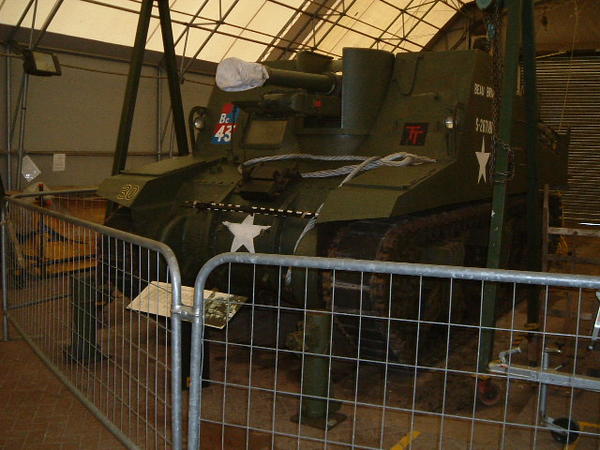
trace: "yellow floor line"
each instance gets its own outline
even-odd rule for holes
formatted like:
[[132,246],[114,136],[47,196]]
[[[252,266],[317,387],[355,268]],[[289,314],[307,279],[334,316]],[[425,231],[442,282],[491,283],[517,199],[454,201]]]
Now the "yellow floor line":
[[[599,428],[600,430],[600,424],[598,424],[587,422],[579,421],[578,423],[580,427],[581,432],[582,431],[586,428]],[[575,450],[577,447],[579,440],[569,445],[565,445],[564,450]]]
[[418,436],[422,433],[418,431],[414,431],[411,433],[406,435],[391,448],[390,450],[403,450],[407,448],[408,448],[412,441],[418,437]]
[[600,424],[590,423],[591,422],[586,422],[578,421],[579,425],[583,428],[600,428]]

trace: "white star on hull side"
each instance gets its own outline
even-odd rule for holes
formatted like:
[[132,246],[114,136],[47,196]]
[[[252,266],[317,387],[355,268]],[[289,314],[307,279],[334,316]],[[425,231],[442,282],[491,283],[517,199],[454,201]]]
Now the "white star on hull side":
[[255,253],[254,243],[254,239],[260,235],[262,231],[270,228],[270,226],[266,226],[256,225],[253,223],[254,219],[254,215],[249,215],[240,223],[234,223],[227,221],[221,222],[230,230],[234,237],[231,247],[231,252],[234,252],[243,247],[244,247],[251,253]]
[[490,154],[486,152],[485,145],[485,138],[482,138],[482,144],[480,152],[475,152],[479,165],[479,170],[477,183],[481,182],[481,178],[483,178],[484,182],[487,182],[487,165],[489,160]]

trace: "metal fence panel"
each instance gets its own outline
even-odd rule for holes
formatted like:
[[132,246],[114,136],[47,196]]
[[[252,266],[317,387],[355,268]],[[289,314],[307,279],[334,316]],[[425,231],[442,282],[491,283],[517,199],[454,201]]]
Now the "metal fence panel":
[[[172,331],[169,318],[173,296],[178,301],[181,286],[178,265],[171,250],[162,244],[102,226],[105,204],[90,191],[80,192],[59,192],[22,198],[9,198],[5,207],[3,224],[4,332],[7,337],[9,321],[77,396],[130,448],[167,448],[180,446],[180,407],[174,409],[172,395],[180,406],[181,381],[172,379]],[[176,433],[171,431],[172,417]]]
[[[388,449],[473,448],[558,448],[556,441],[567,443],[577,438],[578,449],[600,446],[600,385],[597,346],[592,334],[599,304],[594,292],[600,289],[600,277],[367,261],[226,253],[210,260],[197,277],[194,307],[185,311],[193,322],[188,448],[384,448]],[[486,283],[498,283],[498,318],[495,327],[481,327],[481,307]],[[494,333],[494,361],[488,367],[478,367],[482,333]],[[539,324],[527,323],[526,298],[537,295],[543,305]],[[239,303],[239,310],[224,328],[204,327],[216,317],[233,313]],[[217,287],[230,296],[204,291],[204,287]]]

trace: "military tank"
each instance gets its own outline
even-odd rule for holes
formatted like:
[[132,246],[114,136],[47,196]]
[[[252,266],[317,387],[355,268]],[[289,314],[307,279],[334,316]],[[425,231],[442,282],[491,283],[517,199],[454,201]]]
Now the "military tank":
[[[217,85],[207,107],[194,107],[192,114],[194,148],[192,153],[125,171],[102,182],[98,194],[119,205],[107,219],[107,223],[169,244],[179,258],[184,282],[191,283],[203,262],[219,252],[236,251],[335,256],[482,266],[487,240],[485,229],[489,220],[494,127],[493,104],[496,94],[491,84],[489,55],[478,50],[395,54],[375,49],[345,48],[341,61],[311,52],[300,52],[294,60],[256,64],[228,58],[217,69]],[[517,217],[526,188],[526,167],[522,120],[517,116],[513,133],[509,217]],[[558,151],[556,145],[538,146],[543,183],[564,184],[566,176],[566,153]]]
[[[183,283],[191,286],[203,263],[218,253],[233,251],[325,256],[485,267],[491,210],[495,92],[491,79],[489,54],[478,50],[394,54],[376,49],[345,48],[341,60],[310,52],[301,52],[292,60],[250,64],[234,58],[223,61],[217,69],[217,85],[207,106],[192,108],[189,119],[193,150],[190,154],[127,170],[104,180],[97,192],[115,205],[105,223],[168,244],[178,257]],[[407,280],[375,274],[361,281],[353,274],[337,274],[335,305],[330,294],[334,283],[329,274],[305,276],[304,270],[285,279],[284,301],[304,304],[307,282],[309,286],[308,308],[331,309],[387,317],[416,318],[420,307],[425,304],[421,318],[432,322],[447,314],[447,286],[437,280],[425,280],[419,290]],[[527,178],[523,109],[517,106],[513,130],[506,216],[504,267],[516,267],[523,259]],[[388,347],[385,321],[362,322],[360,333],[352,320],[340,318],[335,325],[342,338],[362,347],[361,356],[381,360],[413,360],[416,331],[410,326],[392,328]],[[563,140],[547,130],[537,150],[542,184],[565,184],[567,155]],[[235,267],[233,292],[243,295],[254,280],[264,286],[278,286],[280,271],[266,270],[253,278],[246,267]],[[453,305],[453,320],[461,320],[471,299],[466,285]],[[322,395],[319,379],[327,376],[327,368],[310,371],[316,379],[305,383],[314,395]],[[225,273],[215,274],[210,287],[226,288]],[[324,416],[323,405],[307,415]],[[317,336],[324,331],[316,317]],[[479,286],[473,295],[479,305]],[[239,283],[247,270],[247,283]],[[395,297],[389,296],[391,282]]]
[[[192,285],[202,263],[220,252],[237,251],[308,255],[474,266],[485,266],[491,205],[495,91],[491,82],[489,55],[479,50],[393,54],[379,49],[345,48],[341,61],[311,52],[300,52],[294,60],[256,64],[234,59],[223,60],[217,71],[217,85],[206,107],[194,107],[189,116],[194,146],[191,154],[132,169],[106,179],[97,192],[117,205],[108,218],[107,224],[164,242],[173,249],[179,260],[184,284]],[[524,124],[518,107],[513,132],[504,262],[504,267],[515,267],[522,261],[527,164],[524,146]],[[563,184],[566,178],[566,152],[552,136],[549,145],[538,145],[542,183]],[[361,308],[374,314],[387,315],[389,308],[389,278],[375,274],[369,279]],[[447,309],[445,293],[439,282],[431,280],[423,285],[423,300],[427,305],[425,320],[436,321]],[[342,274],[336,281],[336,310],[357,311],[359,298],[356,279]],[[400,279],[394,289],[403,301],[393,301],[393,316],[415,318],[420,303]],[[331,280],[326,276],[312,282],[311,308],[331,308]],[[402,359],[412,347],[410,327],[404,327],[404,335],[392,340],[392,357]],[[293,276],[285,299],[291,302],[304,295],[305,282],[301,276]],[[265,285],[277,284],[277,272],[267,272],[258,278]],[[464,294],[462,305],[453,305],[456,314],[467,306],[468,296]],[[383,359],[376,339],[370,352]]]

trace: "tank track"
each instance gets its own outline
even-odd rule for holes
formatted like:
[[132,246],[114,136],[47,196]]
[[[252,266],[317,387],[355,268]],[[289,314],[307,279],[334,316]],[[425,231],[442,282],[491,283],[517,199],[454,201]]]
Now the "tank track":
[[[414,361],[418,326],[413,321],[419,318],[424,321],[446,321],[448,317],[449,284],[446,280],[424,279],[420,285],[417,277],[391,277],[386,274],[359,274],[346,272],[335,274],[335,295],[333,274],[323,275],[323,298],[327,309],[337,312],[334,321],[338,344],[334,346],[334,353],[365,359],[399,361]],[[389,221],[366,220],[349,223],[338,230],[328,249],[328,257],[373,259],[377,260],[475,266],[485,266],[491,204],[486,202],[418,216],[404,217]],[[507,222],[512,241],[509,246],[520,251],[525,247],[519,240],[524,239],[521,221],[515,219],[523,216],[525,205],[524,198],[511,199],[507,212]],[[464,321],[470,296],[479,303],[479,289],[469,292],[469,287],[454,285],[451,318],[452,322]],[[427,336],[435,326],[420,323],[418,336]],[[510,259],[518,261],[522,255],[514,253]],[[394,295],[390,305],[390,291]]]

